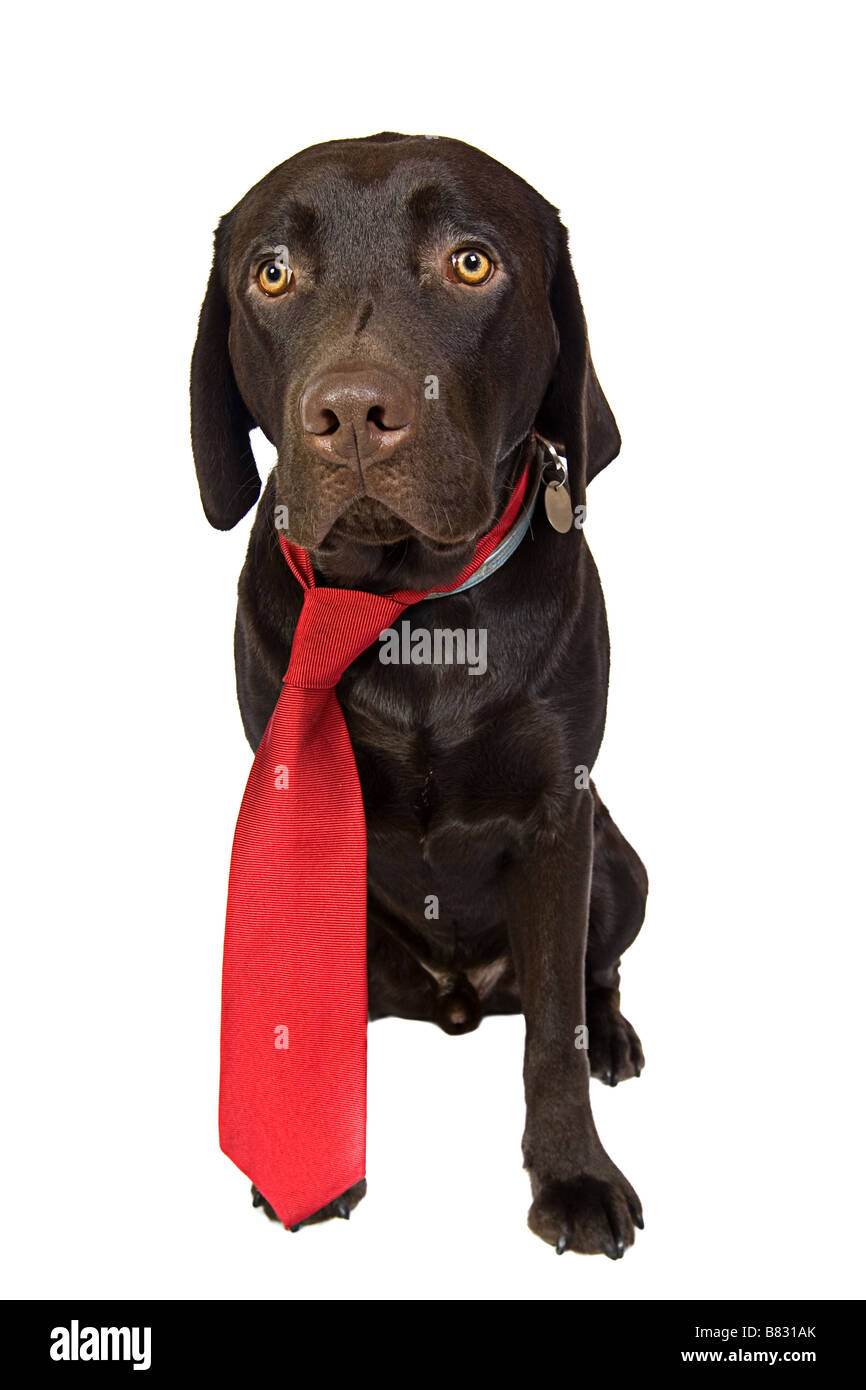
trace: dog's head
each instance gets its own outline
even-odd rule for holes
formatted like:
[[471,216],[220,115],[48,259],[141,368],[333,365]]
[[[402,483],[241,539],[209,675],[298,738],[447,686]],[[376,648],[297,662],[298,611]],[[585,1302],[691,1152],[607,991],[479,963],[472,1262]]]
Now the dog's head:
[[357,584],[384,555],[400,554],[405,581],[459,573],[478,537],[493,524],[522,465],[533,428],[565,448],[569,462],[573,500],[620,449],[618,429],[593,371],[580,299],[558,213],[520,178],[486,155],[456,140],[386,134],[310,147],[274,169],[221,220],[192,363],[192,440],[204,509],[213,526],[229,530],[257,499],[260,485],[248,435],[256,425],[277,448],[276,499],[289,539],[311,551],[323,573]]

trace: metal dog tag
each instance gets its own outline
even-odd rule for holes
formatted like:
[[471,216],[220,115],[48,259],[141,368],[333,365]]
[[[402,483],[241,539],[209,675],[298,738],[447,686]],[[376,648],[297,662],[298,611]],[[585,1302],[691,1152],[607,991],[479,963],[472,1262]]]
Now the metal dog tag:
[[551,526],[560,534],[567,534],[574,525],[574,516],[568,482],[568,473],[567,462],[550,442],[537,436],[552,465],[560,476],[548,480],[544,478],[545,488],[544,499],[546,515]]
[[569,489],[566,481],[546,484],[544,500],[547,518],[553,528],[559,533],[566,534],[571,530],[574,524],[574,518]]

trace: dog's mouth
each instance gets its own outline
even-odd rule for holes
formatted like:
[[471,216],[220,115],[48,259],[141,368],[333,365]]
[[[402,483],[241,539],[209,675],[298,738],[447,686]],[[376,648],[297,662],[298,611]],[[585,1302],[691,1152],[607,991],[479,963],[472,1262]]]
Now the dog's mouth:
[[323,549],[347,541],[374,547],[394,545],[412,539],[436,553],[446,553],[453,549],[462,549],[470,537],[452,524],[446,525],[448,518],[435,510],[433,519],[439,523],[439,530],[446,530],[446,535],[435,534],[432,528],[409,520],[391,507],[378,499],[366,494],[354,499],[336,519],[323,543]]
[[335,521],[325,540],[325,545],[330,540],[346,539],[364,544],[375,545],[390,545],[406,539],[415,534],[413,527],[385,504],[372,497],[366,495],[355,498]]

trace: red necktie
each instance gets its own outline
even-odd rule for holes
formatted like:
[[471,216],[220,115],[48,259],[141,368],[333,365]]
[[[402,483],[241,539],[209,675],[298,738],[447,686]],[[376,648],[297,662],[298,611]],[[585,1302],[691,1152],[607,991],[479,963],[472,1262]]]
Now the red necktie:
[[365,1175],[367,986],[366,965],[366,832],[362,796],[351,744],[335,688],[344,671],[407,607],[435,593],[447,593],[461,586],[490,556],[516,519],[528,484],[526,468],[499,523],[478,544],[470,562],[450,585],[426,592],[401,591],[387,596],[316,586],[308,553],[279,538],[285,557],[306,592],[281,693],[256,754],[238,818],[231,858],[223,965],[220,1097],[221,1149],[247,1174],[287,1227],[296,1224],[342,1194]]

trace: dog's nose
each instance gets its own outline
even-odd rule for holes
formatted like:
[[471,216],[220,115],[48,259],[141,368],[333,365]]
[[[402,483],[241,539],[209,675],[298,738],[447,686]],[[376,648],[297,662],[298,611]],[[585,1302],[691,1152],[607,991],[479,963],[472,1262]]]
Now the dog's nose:
[[338,457],[347,462],[357,460],[363,463],[389,455],[414,432],[417,414],[417,397],[409,383],[394,371],[365,366],[340,368],[322,373],[307,384],[300,399],[300,419],[309,444],[322,454]]

